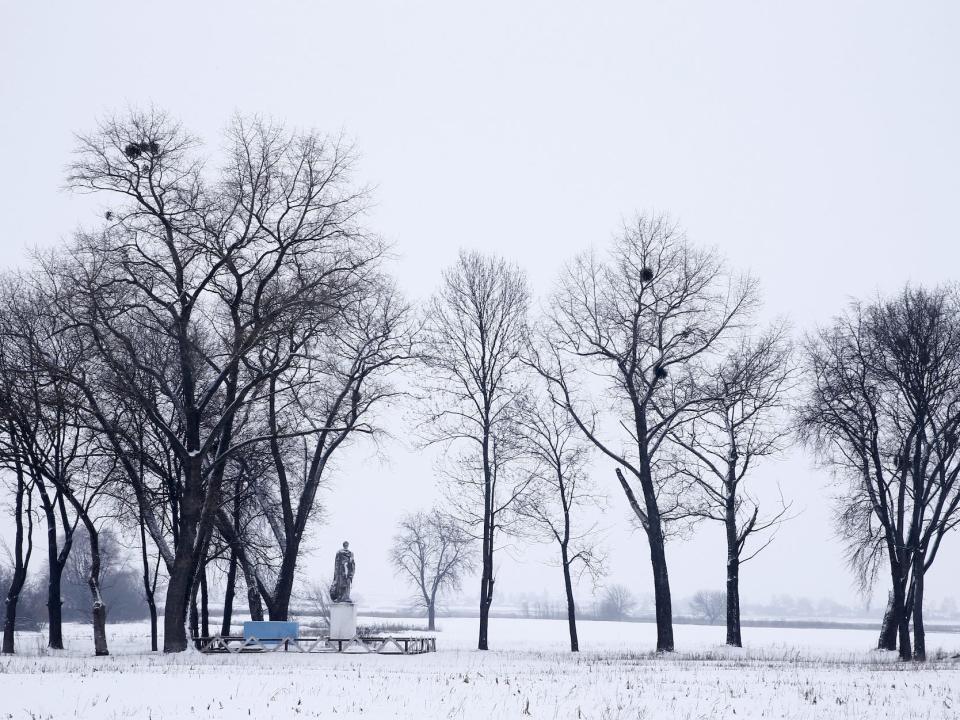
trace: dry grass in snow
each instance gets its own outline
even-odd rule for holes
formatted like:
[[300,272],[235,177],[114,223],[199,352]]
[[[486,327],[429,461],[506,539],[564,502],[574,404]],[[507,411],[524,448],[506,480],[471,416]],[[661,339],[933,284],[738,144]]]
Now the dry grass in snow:
[[472,650],[476,620],[444,620],[438,640],[439,653],[412,657],[281,654],[207,657],[193,651],[172,657],[142,652],[146,629],[138,624],[112,628],[112,657],[97,659],[85,655],[90,642],[82,626],[69,627],[70,650],[58,654],[44,652],[40,638],[25,633],[19,638],[24,655],[0,658],[0,718],[166,719],[177,718],[455,718],[491,720],[502,718],[690,719],[697,718],[960,718],[960,665],[948,657],[960,650],[960,635],[930,635],[929,645],[942,658],[925,666],[899,663],[888,654],[872,652],[873,632],[850,630],[798,630],[746,629],[748,647],[741,651],[724,648],[722,627],[677,626],[678,653],[660,658],[646,651],[654,643],[651,625],[582,622],[582,654],[564,652],[563,622],[535,620],[494,620],[490,634],[495,650],[483,654]]

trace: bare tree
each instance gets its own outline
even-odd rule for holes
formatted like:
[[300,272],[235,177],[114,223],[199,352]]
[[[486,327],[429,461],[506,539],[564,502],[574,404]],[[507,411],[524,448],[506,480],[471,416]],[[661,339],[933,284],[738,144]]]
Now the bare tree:
[[[348,446],[352,438],[373,435],[375,411],[400,393],[389,377],[412,357],[413,330],[408,307],[387,277],[372,274],[356,286],[356,296],[346,304],[337,322],[308,344],[302,356],[268,383],[263,405],[270,465],[258,481],[251,483],[252,498],[267,524],[263,535],[272,539],[275,549],[273,561],[253,565],[259,590],[272,620],[286,620],[294,585],[296,567],[310,519],[318,516],[315,506],[317,494],[337,451]],[[235,545],[234,552],[243,555],[246,550]],[[227,522],[221,510],[220,526]]]
[[[550,303],[542,347],[534,359],[537,370],[552,384],[553,394],[592,443],[617,464],[615,472],[631,509],[647,536],[654,582],[658,652],[674,649],[670,588],[665,549],[667,525],[682,508],[670,487],[671,473],[663,466],[664,444],[671,432],[694,413],[701,399],[699,381],[707,358],[716,352],[754,303],[755,285],[752,281],[730,279],[716,253],[695,248],[673,224],[663,217],[641,217],[617,238],[606,261],[591,252],[581,256],[568,266]],[[602,410],[583,396],[597,381],[610,404]],[[640,499],[635,495],[633,482],[640,487]]]
[[727,644],[742,647],[739,584],[740,567],[768,546],[772,539],[772,534],[757,547],[747,549],[748,541],[774,528],[787,516],[788,505],[782,501],[772,513],[761,515],[759,503],[747,488],[748,471],[754,476],[760,459],[782,452],[789,437],[788,395],[796,374],[791,358],[791,349],[785,325],[776,324],[755,338],[745,337],[715,366],[706,371],[702,383],[703,400],[694,419],[677,427],[669,436],[682,450],[673,471],[690,481],[691,487],[686,503],[693,516],[723,523],[726,542],[726,604]]
[[13,566],[8,587],[6,589],[4,623],[1,653],[12,655],[15,651],[15,634],[18,603],[26,582],[26,578],[33,547],[32,480],[25,469],[15,427],[11,423],[4,428],[2,460],[5,468],[14,470],[15,481],[13,514],[15,525],[14,547],[12,561]]
[[700,590],[693,595],[690,601],[690,607],[694,614],[702,618],[709,624],[718,624],[724,616],[728,606],[727,605],[726,593],[722,591],[714,591]]
[[516,511],[530,523],[527,532],[558,546],[563,578],[571,652],[579,651],[573,583],[574,573],[588,572],[595,582],[604,572],[604,558],[598,547],[599,538],[596,523],[583,523],[583,516],[588,506],[601,507],[603,499],[595,492],[586,471],[590,446],[586,443],[572,418],[557,402],[539,401],[527,398],[522,404],[518,416],[518,429],[523,440],[524,453],[531,466],[533,480],[521,497]]
[[443,593],[458,590],[465,574],[473,568],[474,562],[470,552],[474,539],[460,527],[453,518],[435,508],[426,512],[422,511],[405,516],[400,522],[398,534],[394,538],[390,556],[397,573],[415,587],[418,601],[427,611],[429,631],[435,630],[436,605],[438,597]]
[[[349,187],[350,149],[314,134],[293,135],[274,125],[236,120],[229,133],[230,157],[218,178],[209,180],[194,138],[160,112],[134,113],[127,118],[106,120],[95,133],[81,137],[68,182],[78,190],[105,194],[117,203],[102,230],[79,234],[65,257],[45,262],[48,290],[61,318],[61,330],[85,343],[92,365],[68,376],[84,392],[87,412],[113,448],[168,571],[164,624],[164,650],[179,651],[186,649],[185,617],[221,509],[226,462],[238,448],[270,439],[257,433],[258,423],[244,423],[247,408],[305,349],[312,338],[340,315],[370,265],[381,256],[381,245],[358,226],[364,194]],[[119,408],[135,408],[167,446],[175,464],[177,514],[173,519],[160,473],[144,479],[133,462],[136,452]],[[325,428],[310,427],[301,433],[314,434]]]
[[[156,601],[156,596],[161,560],[159,553],[151,561],[145,524],[140,514],[138,524],[141,555],[142,579],[145,600],[147,604],[150,622],[151,640],[151,651],[157,652],[158,648],[158,615]],[[229,630],[229,607],[225,605],[224,613],[225,625]]]
[[[0,358],[0,372],[4,389],[0,398],[0,416],[15,428],[23,463],[29,466],[46,524],[47,574],[48,647],[63,650],[62,617],[62,576],[73,545],[73,536],[79,517],[70,513],[65,496],[58,488],[67,483],[73,470],[85,457],[90,436],[78,423],[70,386],[47,373],[36,351],[42,330],[34,302],[24,283],[15,278],[7,277],[1,289],[0,340],[4,346]],[[58,523],[63,532],[62,538],[58,533]]]
[[[938,554],[943,537],[958,521],[960,458],[960,289],[949,286],[930,290],[908,287],[897,296],[868,304],[854,303],[850,309],[806,341],[810,391],[799,415],[804,438],[845,483],[837,522],[850,550],[849,557],[861,578],[873,575],[879,557],[885,557],[891,575],[892,603],[888,610],[889,626],[896,626],[901,659],[926,659],[923,617],[924,576]],[[911,619],[914,633],[912,652],[910,633]]]
[[[48,532],[48,614],[51,624],[49,640],[51,647],[62,647],[62,607],[61,576],[69,560],[75,526],[82,523],[90,535],[91,555],[96,561],[97,533],[91,513],[100,500],[109,478],[109,461],[97,455],[94,436],[84,424],[79,412],[80,396],[75,387],[63,379],[60,369],[75,366],[79,359],[76,352],[64,351],[64,345],[52,338],[49,308],[28,283],[17,282],[6,286],[4,311],[0,318],[0,332],[4,346],[0,371],[7,386],[0,411],[16,431],[22,462],[28,469],[42,501]],[[106,607],[100,594],[99,563],[93,561],[89,579],[92,601],[95,654],[108,655],[105,629]],[[54,510],[58,509],[66,537],[59,551]],[[70,519],[68,506],[75,519]]]
[[613,584],[604,588],[601,598],[597,606],[597,615],[600,620],[623,620],[628,617],[636,605],[636,598],[628,588],[620,584]]
[[529,292],[523,272],[501,259],[474,252],[461,252],[456,264],[444,273],[442,286],[429,303],[425,334],[424,360],[430,376],[425,381],[428,442],[441,444],[449,450],[446,468],[451,487],[450,498],[464,524],[477,529],[481,544],[480,619],[478,649],[487,650],[489,615],[494,589],[494,556],[497,533],[507,528],[510,510],[528,479],[519,470],[517,441],[511,427],[521,389],[520,356],[526,340],[526,326]]

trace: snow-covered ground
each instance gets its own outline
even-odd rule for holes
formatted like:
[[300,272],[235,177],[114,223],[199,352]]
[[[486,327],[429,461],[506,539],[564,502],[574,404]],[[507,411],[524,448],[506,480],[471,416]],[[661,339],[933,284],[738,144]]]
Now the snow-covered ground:
[[45,651],[42,637],[26,632],[18,637],[20,656],[0,658],[0,719],[79,718],[89,719],[252,718],[332,717],[341,718],[589,718],[606,719],[781,718],[960,718],[960,662],[948,658],[960,651],[960,634],[929,634],[927,647],[940,659],[923,666],[899,663],[888,654],[871,651],[876,633],[864,630],[777,629],[745,628],[746,648],[740,652],[723,647],[723,628],[683,625],[675,627],[678,652],[665,658],[653,655],[654,626],[640,623],[581,622],[581,654],[566,652],[566,627],[563,621],[493,619],[490,636],[493,652],[475,652],[476,619],[441,619],[437,654],[406,657],[387,656],[271,654],[234,656],[205,656],[193,651],[170,657],[143,651],[148,639],[145,625],[111,626],[111,657],[89,658],[89,629],[80,625],[67,627],[69,649],[59,654]]

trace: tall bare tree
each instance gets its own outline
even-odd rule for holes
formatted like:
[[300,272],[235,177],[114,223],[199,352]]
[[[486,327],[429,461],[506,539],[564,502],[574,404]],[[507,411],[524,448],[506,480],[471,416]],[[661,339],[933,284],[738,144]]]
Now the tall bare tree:
[[429,442],[441,444],[453,452],[446,467],[451,489],[450,498],[464,522],[477,530],[481,543],[480,619],[478,649],[488,650],[488,628],[495,581],[494,557],[497,534],[508,525],[510,511],[527,480],[518,467],[519,448],[511,426],[522,387],[520,356],[525,343],[529,291],[524,273],[502,259],[473,252],[461,252],[456,264],[444,273],[442,286],[429,302],[424,337],[424,360],[430,376],[423,382],[428,406],[426,424]]
[[694,516],[723,523],[726,542],[726,605],[727,645],[742,647],[739,585],[740,567],[767,547],[773,538],[771,534],[758,546],[747,549],[750,540],[773,529],[787,516],[788,505],[781,500],[780,506],[761,516],[759,502],[749,490],[747,480],[757,473],[757,465],[763,458],[778,454],[785,449],[791,431],[788,412],[789,393],[797,375],[791,357],[792,350],[785,325],[776,324],[754,338],[745,334],[721,361],[707,370],[701,381],[703,398],[693,419],[677,427],[669,436],[682,450],[673,468],[676,473],[690,481],[690,491],[686,500],[689,512]]
[[80,518],[70,513],[64,494],[57,489],[66,482],[74,466],[83,460],[89,435],[78,425],[69,387],[47,374],[35,351],[38,340],[38,316],[23,282],[8,276],[0,290],[0,343],[4,344],[0,358],[0,373],[4,389],[0,398],[0,416],[15,429],[22,461],[30,467],[46,523],[47,573],[48,647],[63,650],[62,618],[62,576],[72,548],[74,530]]
[[529,462],[533,479],[518,502],[516,511],[527,521],[527,533],[556,544],[559,551],[559,564],[562,570],[571,652],[580,651],[576,621],[577,614],[574,593],[574,575],[586,572],[596,581],[604,572],[604,558],[599,548],[599,534],[596,523],[583,519],[590,507],[602,507],[604,498],[596,493],[586,470],[590,447],[574,421],[559,403],[547,400],[540,401],[528,397],[521,405],[518,415],[518,430],[522,436],[525,459]]
[[[234,543],[233,551],[249,563],[272,620],[286,620],[294,586],[296,568],[310,520],[317,515],[316,497],[337,453],[355,438],[374,434],[376,410],[401,394],[390,377],[412,357],[414,332],[408,307],[387,277],[370,275],[356,287],[356,296],[345,306],[338,320],[327,327],[284,372],[269,380],[263,401],[264,434],[268,436],[269,466],[250,487],[252,498],[266,526],[262,534],[271,539],[272,550],[262,554],[260,563],[239,544]],[[221,510],[220,527],[227,528],[226,510]]]
[[470,551],[474,539],[460,527],[453,518],[434,508],[429,511],[410,514],[401,519],[398,533],[394,539],[390,555],[397,574],[415,587],[418,601],[426,610],[428,618],[428,630],[435,630],[436,604],[440,595],[459,589],[463,578],[474,567],[474,558]]
[[[61,369],[75,366],[81,359],[52,337],[49,309],[28,282],[11,280],[5,288],[3,311],[0,315],[0,341],[4,345],[0,367],[7,389],[0,404],[0,413],[15,428],[21,452],[21,462],[28,468],[40,498],[47,522],[48,568],[48,616],[50,624],[49,646],[62,648],[61,609],[61,577],[70,556],[74,529],[79,523],[87,527],[93,556],[97,543],[97,531],[91,513],[96,505],[100,505],[109,479],[109,460],[99,456],[94,435],[85,424],[79,409],[82,399],[75,387],[63,379]],[[91,589],[95,653],[107,656],[106,631],[106,607],[99,589],[99,566],[93,562],[89,583]],[[56,511],[61,519],[65,537],[62,546],[58,547]]]
[[[618,481],[648,540],[656,605],[658,652],[674,650],[670,588],[665,546],[666,524],[681,506],[669,488],[670,473],[662,466],[664,444],[670,433],[693,413],[701,399],[698,381],[707,357],[716,352],[754,303],[755,285],[751,280],[730,278],[717,253],[693,247],[675,225],[664,217],[641,217],[617,237],[606,260],[589,251],[568,265],[550,302],[543,346],[534,360],[537,369],[551,384],[555,396],[598,450],[615,462]],[[584,395],[597,383],[609,403],[601,409]],[[640,498],[634,493],[634,483],[639,486]]]
[[[358,225],[364,194],[350,187],[350,149],[314,134],[292,134],[266,123],[238,120],[229,128],[229,158],[216,178],[206,173],[196,140],[161,112],[153,111],[105,121],[93,134],[82,136],[68,179],[74,189],[102,194],[114,203],[103,228],[78,235],[65,256],[46,262],[50,300],[56,305],[62,333],[77,336],[93,362],[68,378],[84,391],[87,412],[113,447],[168,571],[164,619],[164,651],[186,650],[185,618],[221,506],[226,462],[239,447],[269,440],[255,433],[258,425],[243,422],[247,408],[329,322],[338,317],[368,267],[381,256],[381,245]],[[169,448],[178,477],[176,519],[164,517],[171,508],[161,480],[144,479],[133,462],[136,454],[128,428],[119,422],[122,407],[134,407]]]
[[[937,557],[944,535],[958,523],[960,457],[960,292],[955,285],[930,290],[911,286],[892,298],[854,304],[833,323],[809,338],[806,349],[809,377],[809,393],[799,415],[804,438],[818,451],[820,458],[846,483],[837,517],[859,575],[871,576],[880,557],[885,559],[891,575],[892,600],[889,625],[896,625],[900,658],[926,659],[923,617],[924,575]],[[910,633],[911,619],[914,634],[912,651]]]
[[5,590],[4,624],[1,652],[5,654],[13,654],[15,650],[15,637],[18,603],[25,584],[33,547],[33,517],[32,506],[33,482],[22,462],[22,454],[15,427],[9,422],[2,435],[2,459],[4,468],[14,470],[14,503],[13,512],[15,528],[13,558],[13,565],[9,584]]

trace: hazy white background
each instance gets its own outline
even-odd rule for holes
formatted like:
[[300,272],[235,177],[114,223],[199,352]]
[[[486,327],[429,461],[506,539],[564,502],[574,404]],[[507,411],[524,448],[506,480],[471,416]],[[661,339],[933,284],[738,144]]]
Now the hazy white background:
[[[789,314],[799,334],[830,318],[850,298],[895,290],[908,281],[934,284],[960,278],[957,205],[960,186],[960,5],[952,2],[807,2],[801,3],[717,2],[487,2],[475,10],[450,2],[300,2],[30,3],[1,0],[0,30],[0,248],[5,268],[23,264],[30,246],[56,244],[80,224],[98,222],[98,205],[60,190],[74,132],[87,130],[101,114],[149,102],[170,111],[217,150],[220,130],[233,112],[257,113],[353,138],[362,154],[356,177],[377,187],[370,225],[396,246],[396,274],[412,300],[428,296],[461,246],[503,253],[527,269],[537,293],[546,294],[563,260],[593,244],[602,245],[635,211],[665,210],[681,221],[694,241],[719,247],[732,264],[762,278],[769,314]],[[333,487],[323,498],[330,519],[316,534],[307,572],[326,577],[338,542],[349,538],[358,558],[357,593],[373,602],[405,597],[385,558],[397,517],[438,498],[431,457],[399,441],[382,446],[386,464],[369,445],[357,445],[341,464]],[[831,528],[828,477],[801,454],[760,467],[754,481],[779,484],[801,514],[782,530],[774,545],[742,571],[744,603],[783,593],[854,602],[854,592]],[[594,476],[612,498],[606,517],[613,580],[649,592],[648,554],[644,538],[628,530],[627,509],[608,462],[597,460]],[[695,538],[669,546],[671,578],[677,596],[724,585],[722,534],[704,527]],[[499,556],[498,592],[561,592],[559,572],[542,564],[542,551]],[[960,593],[959,541],[943,550],[926,588],[931,601]]]

